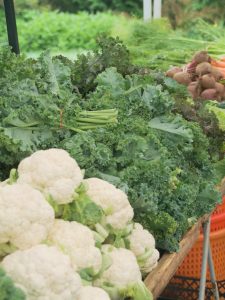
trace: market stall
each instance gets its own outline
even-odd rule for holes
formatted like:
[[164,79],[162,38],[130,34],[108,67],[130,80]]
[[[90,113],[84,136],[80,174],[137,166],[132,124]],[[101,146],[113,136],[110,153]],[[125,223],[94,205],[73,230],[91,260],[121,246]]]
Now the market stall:
[[[50,300],[59,292],[61,299],[85,299],[82,295],[95,295],[104,299],[120,299],[149,300],[160,296],[197,240],[202,226],[204,235],[198,300],[204,300],[208,265],[215,299],[220,299],[210,245],[210,216],[221,198],[213,177],[214,167],[208,153],[210,144],[200,126],[209,125],[200,120],[198,103],[193,120],[182,116],[174,100],[174,89],[180,89],[180,84],[191,85],[198,80],[198,88],[204,75],[212,78],[212,69],[217,61],[211,60],[205,50],[202,63],[210,64],[210,69],[205,74],[197,74],[195,66],[188,64],[181,70],[176,66],[167,75],[129,64],[129,53],[120,41],[109,38],[99,42],[101,50],[80,58],[77,63],[62,56],[53,57],[48,53],[44,53],[36,61],[19,56],[19,46],[13,1],[4,0],[9,43],[16,56],[4,49],[1,55],[2,62],[7,57],[7,66],[2,68],[2,91],[4,112],[1,123],[1,152],[5,154],[0,161],[2,181],[0,202],[3,208],[2,217],[4,230],[0,231],[0,256],[3,268],[17,284],[15,290],[21,298],[30,293],[25,274],[19,265],[22,260],[26,269],[33,262],[32,288],[40,293],[40,282],[35,280],[35,276],[47,276],[44,267],[39,269],[34,257],[39,257],[43,265],[49,263],[51,280],[60,288],[49,292],[50,286],[45,277],[43,285]],[[222,103],[210,103],[206,109],[218,116],[223,108],[224,90],[218,94],[215,87],[215,99]],[[187,82],[175,78],[176,73],[184,73]],[[60,277],[53,278],[58,261]],[[219,76],[211,90],[217,84],[224,85]],[[13,207],[20,218],[12,212],[9,203],[13,203]],[[65,288],[61,282],[66,279],[70,284]],[[0,271],[0,280],[8,276]],[[207,88],[202,89],[196,98],[200,97]],[[8,228],[6,220],[15,225]],[[36,213],[32,218],[29,214],[29,210]],[[195,92],[190,93],[195,101]],[[157,248],[163,253],[160,258]],[[145,277],[144,285],[141,279]],[[21,285],[21,291],[16,290]]]

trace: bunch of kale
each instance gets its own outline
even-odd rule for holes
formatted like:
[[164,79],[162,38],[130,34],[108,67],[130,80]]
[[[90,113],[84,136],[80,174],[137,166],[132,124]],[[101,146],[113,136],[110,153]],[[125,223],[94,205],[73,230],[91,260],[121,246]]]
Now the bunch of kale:
[[132,205],[134,207],[136,220],[145,225],[156,237],[158,247],[171,251],[178,251],[178,243],[186,231],[199,217],[212,210],[219,199],[219,195],[215,190],[216,176],[207,150],[209,145],[208,140],[197,123],[188,122],[179,115],[173,113],[174,107],[174,99],[163,85],[157,85],[153,76],[149,81],[139,75],[135,75],[124,77],[113,68],[109,68],[98,76],[96,81],[97,87],[95,92],[89,94],[83,106],[87,109],[105,109],[116,106],[119,111],[119,124],[113,127],[75,135],[71,138],[64,139],[61,146],[68,151],[86,171],[86,176],[96,176],[112,182],[127,192]]

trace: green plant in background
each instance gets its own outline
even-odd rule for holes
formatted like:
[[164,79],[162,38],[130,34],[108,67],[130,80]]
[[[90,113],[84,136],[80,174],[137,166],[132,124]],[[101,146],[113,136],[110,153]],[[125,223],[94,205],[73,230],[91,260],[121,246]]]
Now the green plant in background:
[[80,13],[76,15],[62,13],[48,12],[40,13],[34,12],[34,16],[28,22],[20,21],[18,19],[18,26],[21,39],[21,48],[28,49],[31,51],[43,50],[48,48],[53,49],[59,49],[63,51],[70,49],[91,49],[95,48],[95,41],[97,36],[102,33],[109,33],[115,18],[112,14],[90,15],[86,13]]
[[207,0],[197,0],[199,1],[194,1],[192,4],[195,9],[202,9],[208,6],[215,7],[220,7],[218,6],[222,7],[220,6],[225,3],[224,2],[223,0],[213,0],[215,1]]
[[224,24],[225,11],[224,2],[223,0],[217,0],[213,1],[209,0],[194,0],[196,1],[188,0],[163,0],[163,16],[168,17],[174,29],[180,27],[184,27],[191,28],[190,24],[190,20],[193,20],[197,18],[201,18],[208,22],[212,24],[220,22]]
[[41,0],[40,2],[44,4],[48,3],[49,4],[50,4],[53,9],[58,9],[65,12],[68,12],[72,13],[80,11],[84,11],[84,10],[89,12],[104,11],[108,9],[106,1],[98,0],[89,0],[85,1],[81,0]]
[[[17,19],[18,31],[20,43],[20,47],[23,52],[42,51],[47,49],[64,51],[78,49],[94,49],[96,45],[95,41],[97,36],[102,33],[110,34],[111,28],[118,18],[110,13],[105,13],[90,15],[84,12],[76,15],[59,12],[27,10],[22,12]],[[1,10],[0,12],[0,31],[5,33],[0,38],[0,42],[6,41],[7,37],[6,35],[4,14]]]
[[51,5],[53,9],[59,9],[63,11],[72,12],[84,11],[93,12],[112,10],[123,12],[125,12],[137,15],[141,15],[143,2],[142,0],[129,0],[125,1],[121,0],[89,0],[85,1],[81,0],[42,0],[39,2],[43,3],[47,3]]

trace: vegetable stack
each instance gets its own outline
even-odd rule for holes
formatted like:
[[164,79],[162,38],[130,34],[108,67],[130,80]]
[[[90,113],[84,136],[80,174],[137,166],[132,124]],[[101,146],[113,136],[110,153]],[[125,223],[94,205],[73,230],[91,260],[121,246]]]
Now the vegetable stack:
[[122,300],[126,298],[137,300],[151,300],[152,296],[143,283],[142,276],[156,267],[159,257],[159,253],[155,248],[155,241],[153,236],[139,224],[133,222],[133,210],[125,193],[106,181],[95,178],[83,179],[84,174],[74,159],[64,150],[56,148],[38,151],[21,161],[17,170],[12,171],[9,178],[0,184],[0,257],[2,261],[0,265],[0,300],[39,300],[43,299],[72,300]]
[[[124,219],[124,213],[127,201],[121,207],[121,202],[113,201],[110,196],[107,200],[108,209],[98,207],[89,199],[94,197],[98,186],[102,186],[96,178],[105,180],[126,193],[134,210],[134,219],[154,234],[158,249],[177,252],[182,237],[197,218],[210,212],[221,198],[213,187],[218,184],[212,162],[208,152],[209,146],[208,139],[197,122],[188,121],[179,114],[177,98],[184,109],[188,106],[181,104],[184,99],[190,100],[184,87],[161,73],[135,67],[130,64],[129,53],[121,41],[110,38],[101,40],[100,49],[88,54],[79,56],[74,62],[62,56],[52,57],[48,53],[44,53],[36,60],[14,55],[6,48],[0,49],[0,81],[2,114],[0,120],[0,178],[3,180],[8,177],[9,170],[16,167],[22,159],[40,149],[59,148],[66,150],[85,172],[86,178],[76,190],[76,201],[71,201],[71,191],[74,187],[70,176],[61,181],[70,169],[70,165],[64,170],[56,169],[53,173],[62,175],[56,184],[52,177],[49,185],[37,176],[38,172],[27,169],[26,164],[20,166],[21,173],[20,177],[32,178],[37,188],[44,194],[51,191],[52,195],[48,200],[54,208],[57,216],[73,222],[76,214],[76,221],[97,228],[99,244],[110,233],[109,242],[118,245],[128,243],[118,227],[116,235],[111,234],[109,227],[106,233],[103,225],[119,225],[121,220],[127,220],[128,214]],[[221,119],[219,127],[224,128],[224,121],[221,115],[223,108],[211,105],[209,114]],[[206,119],[205,123],[208,131],[211,124]],[[116,191],[105,185],[104,190]],[[47,168],[49,161],[44,159],[43,163]],[[92,214],[84,213],[91,207]],[[193,115],[191,106],[187,114]],[[147,270],[148,266],[143,263],[143,268]],[[221,132],[221,145],[224,140]],[[66,184],[67,190],[62,189]]]
[[224,85],[222,80],[224,76],[224,71],[221,71],[221,68],[218,68],[219,63],[215,61],[208,55],[207,51],[200,51],[195,54],[191,62],[183,68],[174,67],[167,71],[166,75],[174,79],[179,83],[187,86],[189,92],[193,98],[195,100],[199,99],[204,100],[215,100],[220,101],[225,100],[225,90]]

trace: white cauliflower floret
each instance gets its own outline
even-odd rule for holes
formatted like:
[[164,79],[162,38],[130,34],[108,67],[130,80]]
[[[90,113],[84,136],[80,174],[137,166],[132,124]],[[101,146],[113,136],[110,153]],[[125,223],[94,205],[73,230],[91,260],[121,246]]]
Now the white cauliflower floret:
[[142,281],[142,277],[139,268],[135,255],[129,250],[121,248],[116,248],[110,245],[104,245],[102,248],[103,254],[108,255],[111,260],[111,264],[109,268],[104,271],[100,279],[96,280],[94,283],[95,285],[100,287],[107,291],[111,297],[112,300],[116,300],[122,298],[130,297],[136,300],[152,300],[152,295],[147,289]]
[[74,221],[73,222],[65,221],[60,219],[56,219],[49,233],[48,240],[53,243],[60,245],[63,245],[63,247],[78,248],[93,246],[95,246],[95,241],[93,232],[86,226]]
[[90,178],[83,181],[87,188],[87,194],[91,199],[95,203],[101,207],[106,215],[106,223],[110,225],[116,229],[123,229],[132,219],[134,214],[133,209],[130,204],[127,196],[124,192],[117,188],[113,185],[103,180],[96,178]]
[[98,273],[100,271],[102,264],[102,257],[101,253],[99,249],[95,247],[95,241],[93,232],[87,227],[81,224],[74,221],[70,222],[62,220],[55,220],[48,237],[48,242],[53,245],[56,246],[70,256],[72,262],[74,267],[78,269],[78,271],[83,270],[81,269],[91,268],[94,274]]
[[130,249],[137,257],[144,254],[145,252],[150,250],[152,253],[155,247],[155,240],[151,233],[145,229],[144,230],[142,225],[138,223],[134,223],[134,228],[132,232],[128,237]]
[[75,273],[71,265],[71,262],[68,256],[64,254],[54,247],[49,247],[45,245],[39,245],[27,250],[21,251],[17,251],[5,257],[2,262],[1,265],[8,275],[12,278],[16,285],[22,289],[26,294],[29,300],[48,300],[52,299],[57,300],[72,300],[76,299],[76,293],[81,287],[81,280],[79,275]]
[[129,248],[135,255],[139,264],[139,266],[142,272],[146,273],[146,270],[151,270],[157,265],[157,261],[159,258],[158,252],[155,248],[155,240],[151,233],[144,229],[143,228],[141,224],[135,222],[134,227],[134,228],[130,235],[126,238],[128,242]]
[[95,287],[89,286],[85,286],[80,289],[77,294],[76,300],[110,300],[109,295],[102,289]]
[[64,204],[69,203],[73,201],[73,197],[75,190],[80,184],[83,178],[83,175],[77,163],[65,150],[59,149],[49,149],[47,150],[41,150],[36,152],[30,156],[21,161],[18,167],[18,176],[19,174],[18,182],[22,183],[26,183],[43,192],[47,196],[51,195],[54,201],[58,204]]
[[86,272],[91,276],[97,275],[100,271],[102,266],[102,256],[101,252],[97,247],[89,246],[90,247],[78,248],[74,249],[74,250],[70,255],[72,262],[77,266],[78,270],[79,271],[83,269],[90,269]]
[[156,249],[154,249],[152,254],[146,261],[143,267],[142,268],[142,272],[146,274],[151,272],[156,266],[157,268],[158,261],[160,257],[160,254],[158,250]]
[[[54,212],[52,208],[39,191],[32,188],[31,186],[23,184],[15,184],[11,185],[7,185],[0,188],[0,244],[8,243],[13,247],[21,249],[26,249],[40,243],[46,239],[48,232],[54,221]],[[1,249],[4,245],[0,245]]]

